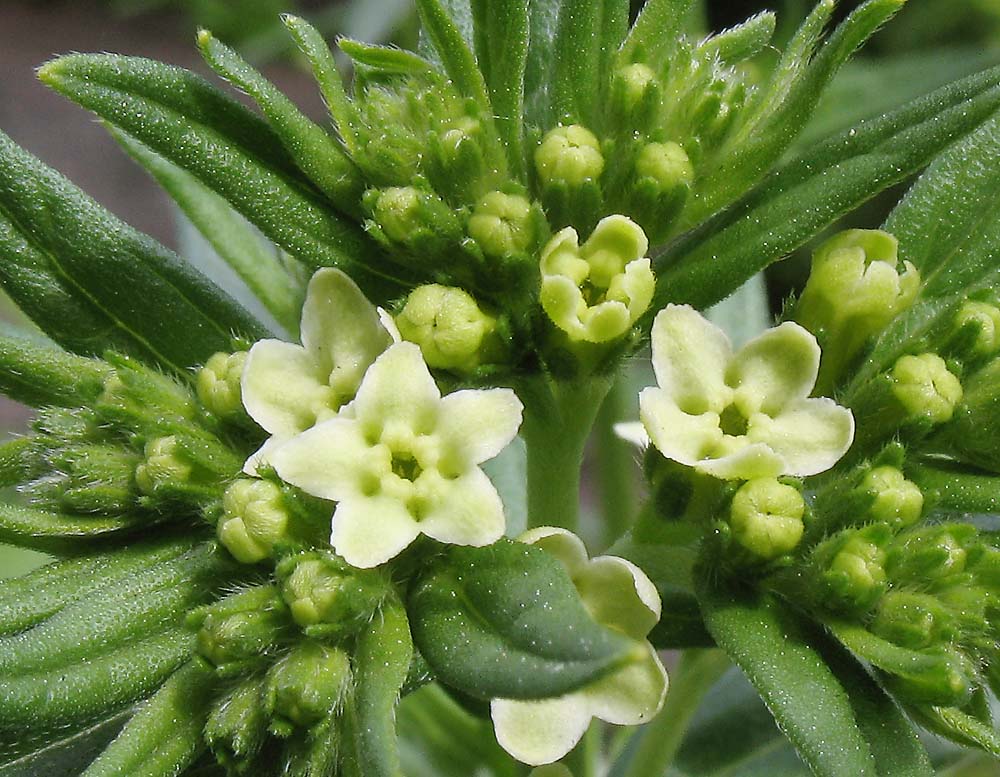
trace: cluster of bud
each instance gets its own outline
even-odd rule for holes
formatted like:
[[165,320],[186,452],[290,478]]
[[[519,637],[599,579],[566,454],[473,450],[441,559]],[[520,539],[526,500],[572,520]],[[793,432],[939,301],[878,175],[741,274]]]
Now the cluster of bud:
[[282,595],[295,621],[306,633],[314,635],[337,636],[349,633],[360,625],[368,621],[385,594],[386,584],[377,572],[353,568],[331,553],[312,552],[289,558],[277,567],[277,574],[282,581]]
[[192,611],[188,616],[187,625],[196,631],[196,642],[199,655],[209,663],[221,677],[232,677],[247,673],[268,663],[268,658],[276,652],[281,642],[287,638],[290,622],[287,610],[277,588],[271,584],[247,589],[231,595],[214,603]]

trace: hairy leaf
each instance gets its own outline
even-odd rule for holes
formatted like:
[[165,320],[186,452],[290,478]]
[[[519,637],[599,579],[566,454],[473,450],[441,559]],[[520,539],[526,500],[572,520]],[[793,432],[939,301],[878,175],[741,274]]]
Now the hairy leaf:
[[101,361],[72,354],[52,344],[8,330],[10,335],[0,335],[0,391],[9,398],[34,407],[55,406],[76,407],[93,402],[102,391],[104,378],[110,373],[110,366]]

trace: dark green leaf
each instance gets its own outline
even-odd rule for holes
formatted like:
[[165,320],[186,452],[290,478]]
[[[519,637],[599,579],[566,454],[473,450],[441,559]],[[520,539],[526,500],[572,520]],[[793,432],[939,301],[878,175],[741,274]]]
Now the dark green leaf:
[[549,111],[550,96],[548,89],[553,51],[552,42],[556,34],[558,2],[530,2],[529,7],[529,45],[524,77],[525,105],[525,123],[533,126],[546,129],[550,128]]
[[50,511],[7,504],[0,504],[0,543],[5,542],[32,549],[55,553],[85,552],[93,543],[148,528],[152,522],[149,515],[84,516],[63,514]]
[[8,329],[10,336],[0,335],[0,391],[10,398],[33,407],[55,406],[76,407],[92,403],[102,391],[104,378],[109,374],[110,368],[105,362],[68,353],[54,344],[18,334]]
[[92,761],[117,735],[132,713],[130,709],[124,713],[119,713],[88,728],[52,742],[29,754],[0,766],[0,777],[79,777],[82,766]]
[[202,662],[196,659],[176,671],[157,692],[127,724],[118,736],[80,777],[164,777],[181,774],[205,748],[201,735],[205,724],[211,694],[215,686],[215,674]]
[[1000,107],[999,68],[957,82],[890,114],[862,124],[814,148],[775,172],[736,205],[681,238],[657,259],[657,293],[650,311],[657,311],[669,302],[686,302],[700,308],[719,301],[762,268],[794,250],[829,224],[888,186],[900,182],[927,164],[938,152],[979,125]]
[[520,176],[524,174],[523,138],[524,79],[529,39],[529,0],[471,0],[477,61],[484,77],[500,136],[504,141],[511,170]]
[[872,751],[857,723],[851,699],[817,648],[821,636],[778,600],[764,595],[733,591],[723,582],[709,583],[701,582],[699,593],[706,625],[718,644],[744,672],[761,695],[781,728],[816,775],[823,777],[877,777],[879,773]]
[[0,132],[0,282],[15,301],[59,344],[78,353],[98,353],[113,346],[184,373],[216,352],[230,349],[233,332],[258,339],[266,333],[244,310],[167,249],[118,220],[56,172],[46,167]]
[[566,693],[614,669],[621,662],[627,659],[632,645],[625,637],[596,624],[584,608],[562,564],[542,550],[503,539],[486,548],[450,547],[413,588],[408,608],[414,641],[440,680],[477,698],[537,698]]
[[358,226],[330,210],[295,165],[271,127],[193,73],[149,60],[114,55],[70,55],[50,62],[38,71],[44,82],[191,174],[224,198],[273,241],[310,267],[335,266],[348,271],[373,298],[382,300],[400,290],[394,278],[375,266],[381,258]]

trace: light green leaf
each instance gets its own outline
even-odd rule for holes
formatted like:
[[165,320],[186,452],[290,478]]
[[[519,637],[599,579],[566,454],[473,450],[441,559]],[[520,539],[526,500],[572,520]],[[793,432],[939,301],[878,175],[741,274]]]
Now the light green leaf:
[[17,334],[8,328],[0,326],[0,332],[11,331],[11,336],[0,335],[0,391],[9,398],[35,407],[53,406],[76,407],[93,402],[102,391],[104,378],[110,373],[109,365],[96,359],[77,356],[63,350],[54,344],[41,342],[36,339]]
[[537,698],[569,692],[610,671],[629,657],[633,643],[622,635],[598,625],[585,610],[562,564],[540,549],[505,540],[484,548],[453,546],[435,562],[412,590],[408,607],[415,643],[440,680],[477,698]]
[[337,42],[338,47],[356,63],[385,73],[400,74],[421,74],[433,70],[433,65],[418,55],[405,49],[370,44],[346,38],[340,38]]
[[83,354],[99,353],[112,346],[183,373],[218,351],[230,349],[233,332],[256,339],[266,333],[246,312],[167,249],[118,220],[56,172],[46,167],[0,132],[0,284],[50,337],[68,350]]
[[619,65],[626,65],[641,60],[658,64],[669,60],[674,50],[679,33],[692,5],[692,0],[649,0],[644,6],[621,47],[619,58]]
[[767,46],[775,32],[776,18],[772,12],[762,12],[753,16],[745,22],[711,37],[703,44],[701,51],[706,54],[717,56],[722,63],[732,65],[755,56]]
[[468,43],[468,35],[463,32],[440,0],[417,0],[417,7],[422,23],[423,28],[441,59],[444,69],[460,94],[475,101],[485,110],[489,110],[489,101],[485,82]]

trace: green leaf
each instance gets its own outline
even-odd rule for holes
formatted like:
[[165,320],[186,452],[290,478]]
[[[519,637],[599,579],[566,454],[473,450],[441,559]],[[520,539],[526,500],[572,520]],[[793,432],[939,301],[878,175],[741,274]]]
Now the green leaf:
[[349,700],[347,715],[351,746],[345,756],[345,777],[402,777],[399,754],[396,742],[395,709],[402,688],[408,674],[413,651],[409,625],[405,609],[399,601],[388,601],[375,616],[367,629],[359,636],[354,656],[355,684],[353,698]]
[[385,73],[398,74],[422,74],[433,70],[433,65],[418,55],[405,49],[376,45],[354,40],[347,38],[339,38],[337,42],[338,47],[356,63]]
[[562,0],[559,9],[550,77],[552,121],[567,124],[580,123],[595,128],[604,86],[609,82],[613,57],[627,32],[628,4],[618,0]]
[[0,132],[0,283],[13,299],[55,341],[72,352],[87,354],[99,353],[112,346],[184,373],[216,352],[230,349],[232,332],[256,339],[267,334],[244,310],[169,251],[112,216],[58,173],[48,168]]
[[692,6],[692,0],[649,0],[645,4],[620,49],[619,64],[626,65],[640,60],[658,64],[667,62],[673,53],[684,21]]
[[818,777],[876,777],[879,773],[872,751],[856,721],[854,709],[846,691],[817,648],[821,636],[777,599],[747,592],[735,592],[722,583],[702,581],[698,592],[706,625],[718,644],[744,672],[759,692],[781,728]]
[[12,760],[49,742],[55,734],[71,733],[99,721],[149,695],[190,656],[194,646],[194,634],[182,628],[168,630],[153,637],[92,659],[47,673],[0,678],[0,763]]
[[[794,250],[835,220],[889,186],[899,182],[926,165],[941,150],[982,123],[1000,106],[1000,90],[997,86],[1000,67],[957,82],[892,113],[864,123],[808,151],[779,169],[731,208],[684,236],[657,258],[657,292],[650,310],[657,311],[670,302],[686,302],[702,309],[720,300],[764,267]],[[653,316],[652,312],[646,316],[647,327]]]
[[423,28],[441,59],[445,71],[460,94],[475,101],[484,109],[489,110],[489,103],[485,82],[465,37],[453,18],[439,0],[416,0],[417,7]]
[[95,543],[148,528],[155,522],[150,516],[141,514],[104,516],[100,515],[68,515],[40,509],[0,503],[0,542],[52,553],[68,553],[84,551]]
[[79,777],[82,765],[91,762],[119,732],[133,712],[129,710],[124,713],[118,713],[87,728],[51,742],[35,751],[0,766],[0,777],[37,777],[41,775],[48,777]]
[[0,328],[11,332],[10,336],[0,335],[0,391],[9,398],[37,408],[47,406],[78,407],[92,403],[102,391],[104,378],[110,373],[110,367],[101,361],[68,353],[54,344],[16,333],[5,327]]
[[206,721],[210,698],[215,686],[215,674],[202,662],[197,660],[188,663],[173,674],[156,693],[126,725],[119,735],[97,759],[82,773],[81,777],[117,777],[122,774],[131,777],[164,777],[181,774],[197,757],[205,747],[201,734]]
[[935,461],[932,463],[918,463],[907,462],[905,469],[906,477],[916,483],[925,494],[933,494],[933,505],[938,509],[967,513],[1000,513],[1000,477],[969,470],[963,467],[950,464],[946,461]]
[[253,98],[297,165],[340,211],[356,218],[360,215],[360,198],[364,188],[364,182],[359,171],[333,138],[321,127],[302,114],[293,102],[234,51],[217,40],[207,31],[203,30],[198,33],[198,44],[207,63],[221,76]]
[[763,12],[753,16],[745,22],[711,37],[702,45],[701,50],[704,54],[716,56],[724,64],[735,64],[755,56],[767,46],[774,34],[776,23],[775,13]]
[[281,141],[267,124],[198,76],[182,69],[144,59],[111,55],[70,55],[50,62],[39,70],[39,76],[45,83],[188,172],[225,199],[274,242],[310,267],[333,266],[346,270],[374,299],[383,300],[401,290],[395,277],[376,266],[384,260],[359,227],[330,210],[285,152]]
[[542,550],[503,539],[491,547],[479,548],[452,546],[429,569],[412,590],[408,608],[415,643],[437,676],[445,683],[477,698],[539,698],[569,692],[606,673],[628,658],[632,644],[626,637],[596,624],[584,608],[562,564]]
[[558,18],[558,2],[529,2],[529,42],[524,79],[525,123],[541,129],[550,129],[549,110],[549,93],[548,88],[553,51],[552,41],[555,37]]
[[0,636],[19,632],[53,615],[74,602],[92,595],[104,586],[114,586],[120,581],[159,563],[175,558],[191,549],[192,542],[189,538],[170,537],[132,544],[121,550],[80,556],[48,564],[24,576],[0,581]]
[[995,757],[1000,759],[1000,734],[994,728],[975,717],[955,707],[922,707],[912,710],[918,719],[931,730],[954,741],[980,748]]
[[129,155],[155,178],[214,250],[236,273],[281,326],[290,332],[297,333],[304,292],[302,284],[281,261],[275,249],[264,241],[253,229],[225,200],[203,184],[195,177],[121,131],[112,129],[112,134]]
[[476,58],[486,83],[499,134],[505,145],[511,169],[519,178],[524,176],[523,136],[524,80],[529,40],[529,0],[470,0],[473,15]]

